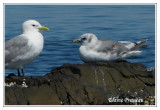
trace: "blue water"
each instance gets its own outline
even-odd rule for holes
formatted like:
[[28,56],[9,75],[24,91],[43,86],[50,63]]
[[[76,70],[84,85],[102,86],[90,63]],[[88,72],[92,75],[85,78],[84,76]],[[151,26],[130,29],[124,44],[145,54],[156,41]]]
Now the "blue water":
[[[149,39],[146,44],[149,45],[148,47],[143,49],[145,51],[141,55],[137,55],[125,60],[127,61],[140,63],[148,67],[155,67],[155,5],[5,5],[5,41],[14,37],[21,33],[21,24],[26,20],[30,19],[34,19],[40,22],[41,24],[50,28],[50,32],[42,31],[43,36],[45,41],[44,48],[40,56],[34,61],[30,64],[24,67],[24,71],[26,76],[36,76],[43,75],[50,72],[54,68],[58,67],[64,64],[71,64],[84,63],[80,59],[78,53],[79,44],[72,43],[72,40],[78,38],[85,33],[93,33],[97,35],[99,39],[123,40],[122,41],[126,40],[134,42],[145,39]],[[10,73],[17,73],[17,70],[5,70],[6,76]]]

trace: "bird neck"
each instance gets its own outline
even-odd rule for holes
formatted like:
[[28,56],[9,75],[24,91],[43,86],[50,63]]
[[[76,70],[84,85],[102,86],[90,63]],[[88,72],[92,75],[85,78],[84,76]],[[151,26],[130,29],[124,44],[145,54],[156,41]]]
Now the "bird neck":
[[86,45],[88,49],[92,49],[93,48],[99,44],[99,42],[100,41],[96,40],[91,42],[87,45]]
[[41,33],[39,31],[35,30],[24,30],[26,31],[22,30],[22,33],[25,34],[30,34]]

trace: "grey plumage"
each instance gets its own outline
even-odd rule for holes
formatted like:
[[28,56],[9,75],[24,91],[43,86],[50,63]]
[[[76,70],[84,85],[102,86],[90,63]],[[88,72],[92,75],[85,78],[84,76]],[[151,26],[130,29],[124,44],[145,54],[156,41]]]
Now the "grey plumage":
[[11,62],[12,60],[13,59],[14,59],[18,56],[23,56],[24,54],[25,53],[30,50],[30,48],[28,45],[27,47],[28,39],[25,39],[25,37],[21,35],[16,37],[12,39],[11,39],[5,43],[5,64],[7,64]]
[[133,55],[136,55],[141,53],[144,51],[138,50],[134,50],[138,47],[143,43],[147,41],[145,40],[139,41],[135,43],[128,41],[122,41],[104,40],[98,40],[98,39],[95,34],[89,33],[87,33],[80,36],[80,39],[76,39],[71,42],[77,43],[81,42],[81,45],[79,49],[79,54],[82,61],[87,62],[104,62],[116,60],[119,60],[127,58]]
[[20,68],[24,77],[24,75],[23,66],[27,65],[37,58],[40,54],[43,48],[44,41],[43,39],[43,35],[38,31],[43,30],[49,30],[49,28],[43,26],[38,22],[34,20],[26,20],[22,25],[22,34],[9,40],[5,43],[5,68],[8,69],[17,69],[18,71],[18,76],[20,76],[20,70],[19,72]]
[[107,52],[118,53],[118,54],[123,51],[129,51],[129,49],[125,47],[120,43],[116,41],[110,40],[99,40],[99,42],[101,42],[99,46],[100,47],[95,50],[98,52]]

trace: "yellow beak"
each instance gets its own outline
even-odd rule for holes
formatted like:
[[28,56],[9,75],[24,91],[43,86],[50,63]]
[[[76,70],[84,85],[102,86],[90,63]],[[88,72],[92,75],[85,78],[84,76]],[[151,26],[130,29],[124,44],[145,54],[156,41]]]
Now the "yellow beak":
[[71,42],[75,43],[79,43],[82,42],[78,39],[76,39]]
[[49,31],[49,28],[48,28],[44,26],[43,26],[39,29],[41,30],[45,30]]

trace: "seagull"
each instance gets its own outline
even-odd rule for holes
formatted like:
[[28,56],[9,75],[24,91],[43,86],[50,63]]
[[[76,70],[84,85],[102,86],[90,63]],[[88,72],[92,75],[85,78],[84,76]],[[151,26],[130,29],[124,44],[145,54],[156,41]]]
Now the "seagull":
[[43,30],[48,30],[49,32],[49,28],[42,26],[38,21],[34,20],[26,20],[22,25],[22,34],[19,35],[11,39],[6,42],[5,43],[5,68],[8,69],[17,69],[18,71],[18,76],[20,76],[20,68],[23,76],[24,76],[23,66],[27,65],[37,58],[40,54],[43,48],[43,42],[44,44],[43,35],[38,31]]
[[135,43],[128,41],[122,41],[104,40],[98,40],[97,36],[92,33],[86,33],[82,35],[81,34],[80,39],[76,39],[71,42],[76,43],[81,43],[81,45],[79,49],[79,55],[82,61],[86,63],[91,62],[104,62],[120,60],[130,57],[130,56],[139,54],[143,52],[143,51],[138,50],[134,50],[137,49],[143,43],[147,41],[147,39],[140,41],[139,41]]

